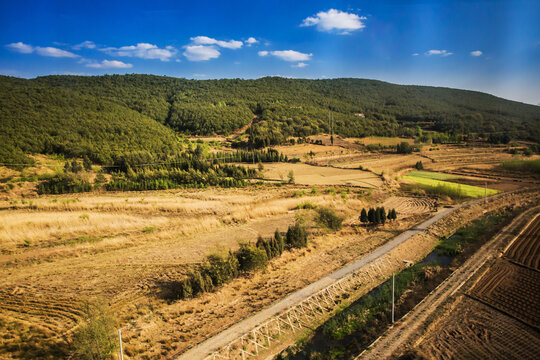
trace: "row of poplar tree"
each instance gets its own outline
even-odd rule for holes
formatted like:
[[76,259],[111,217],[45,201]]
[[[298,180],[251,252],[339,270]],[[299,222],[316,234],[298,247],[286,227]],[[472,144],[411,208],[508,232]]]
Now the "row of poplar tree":
[[362,209],[360,217],[360,221],[363,223],[368,223],[377,225],[380,224],[385,224],[387,219],[389,220],[393,220],[397,219],[397,212],[393,208],[387,213],[384,207],[378,207],[376,208],[370,208],[368,211],[364,208]]

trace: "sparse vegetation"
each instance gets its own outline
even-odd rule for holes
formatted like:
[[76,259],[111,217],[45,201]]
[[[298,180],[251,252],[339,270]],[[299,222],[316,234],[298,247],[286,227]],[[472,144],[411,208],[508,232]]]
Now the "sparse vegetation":
[[115,322],[106,303],[102,301],[97,301],[93,303],[85,302],[83,310],[84,314],[84,318],[74,332],[72,344],[73,354],[77,359],[98,360],[105,360],[113,358],[117,349],[118,345]]

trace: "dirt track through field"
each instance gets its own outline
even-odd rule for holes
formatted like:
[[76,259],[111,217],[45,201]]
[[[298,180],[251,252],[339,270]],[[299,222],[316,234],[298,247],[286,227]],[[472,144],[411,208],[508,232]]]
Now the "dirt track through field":
[[483,246],[459,268],[411,311],[377,340],[365,351],[355,359],[385,359],[389,357],[393,354],[414,335],[426,321],[448,298],[456,293],[475,273],[487,261],[497,255],[502,245],[508,242],[518,234],[540,208],[537,207],[526,212],[521,215],[490,241]]
[[311,296],[317,292],[349,274],[363,267],[369,263],[388,253],[397,246],[417,234],[425,231],[429,226],[453,212],[457,208],[446,208],[441,210],[434,216],[428,220],[403,233],[384,245],[380,247],[368,255],[351,263],[302,289],[295,292],[266,309],[242,321],[213,337],[209,339],[180,355],[177,359],[202,359],[212,352],[221,347],[224,346],[272,316],[281,312],[293,305]]

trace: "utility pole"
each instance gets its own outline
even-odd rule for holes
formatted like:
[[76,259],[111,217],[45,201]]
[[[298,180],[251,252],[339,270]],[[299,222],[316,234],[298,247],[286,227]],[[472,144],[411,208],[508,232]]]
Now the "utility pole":
[[392,325],[394,322],[394,303],[395,285],[395,277],[393,272],[392,277]]
[[118,332],[119,337],[120,353],[120,359],[123,360],[124,360],[123,352],[122,339],[122,329],[119,329]]

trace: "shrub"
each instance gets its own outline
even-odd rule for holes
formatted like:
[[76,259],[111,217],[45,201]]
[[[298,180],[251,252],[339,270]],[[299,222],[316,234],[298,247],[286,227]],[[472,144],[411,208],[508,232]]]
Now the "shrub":
[[301,248],[307,246],[308,235],[306,227],[298,221],[294,225],[289,227],[286,236],[285,243],[287,249],[296,248]]
[[335,231],[340,230],[342,226],[343,218],[337,214],[335,210],[331,208],[327,207],[324,207],[317,209],[317,222],[322,226]]
[[265,250],[258,248],[252,244],[246,243],[242,243],[239,250],[235,254],[239,264],[239,270],[246,272],[261,270],[265,268],[267,264],[268,260]]
[[422,161],[418,161],[415,165],[415,168],[418,170],[422,170],[424,169]]
[[73,340],[72,345],[74,358],[80,359],[97,360],[111,359],[114,355],[116,351],[118,342],[116,336],[115,323],[107,305],[101,301],[95,304],[85,303],[83,308],[84,316],[84,320],[76,329],[73,335]]
[[402,142],[396,146],[396,149],[397,153],[402,154],[409,154],[413,152],[413,146],[412,146],[407,142]]
[[238,276],[239,263],[237,258],[233,254],[229,252],[228,256],[224,256],[216,254],[209,255],[206,259],[206,263],[202,265],[203,270],[210,278],[214,287],[220,286],[231,281],[233,279]]
[[312,209],[316,208],[316,204],[315,206],[311,201],[306,201],[297,205],[296,209]]

